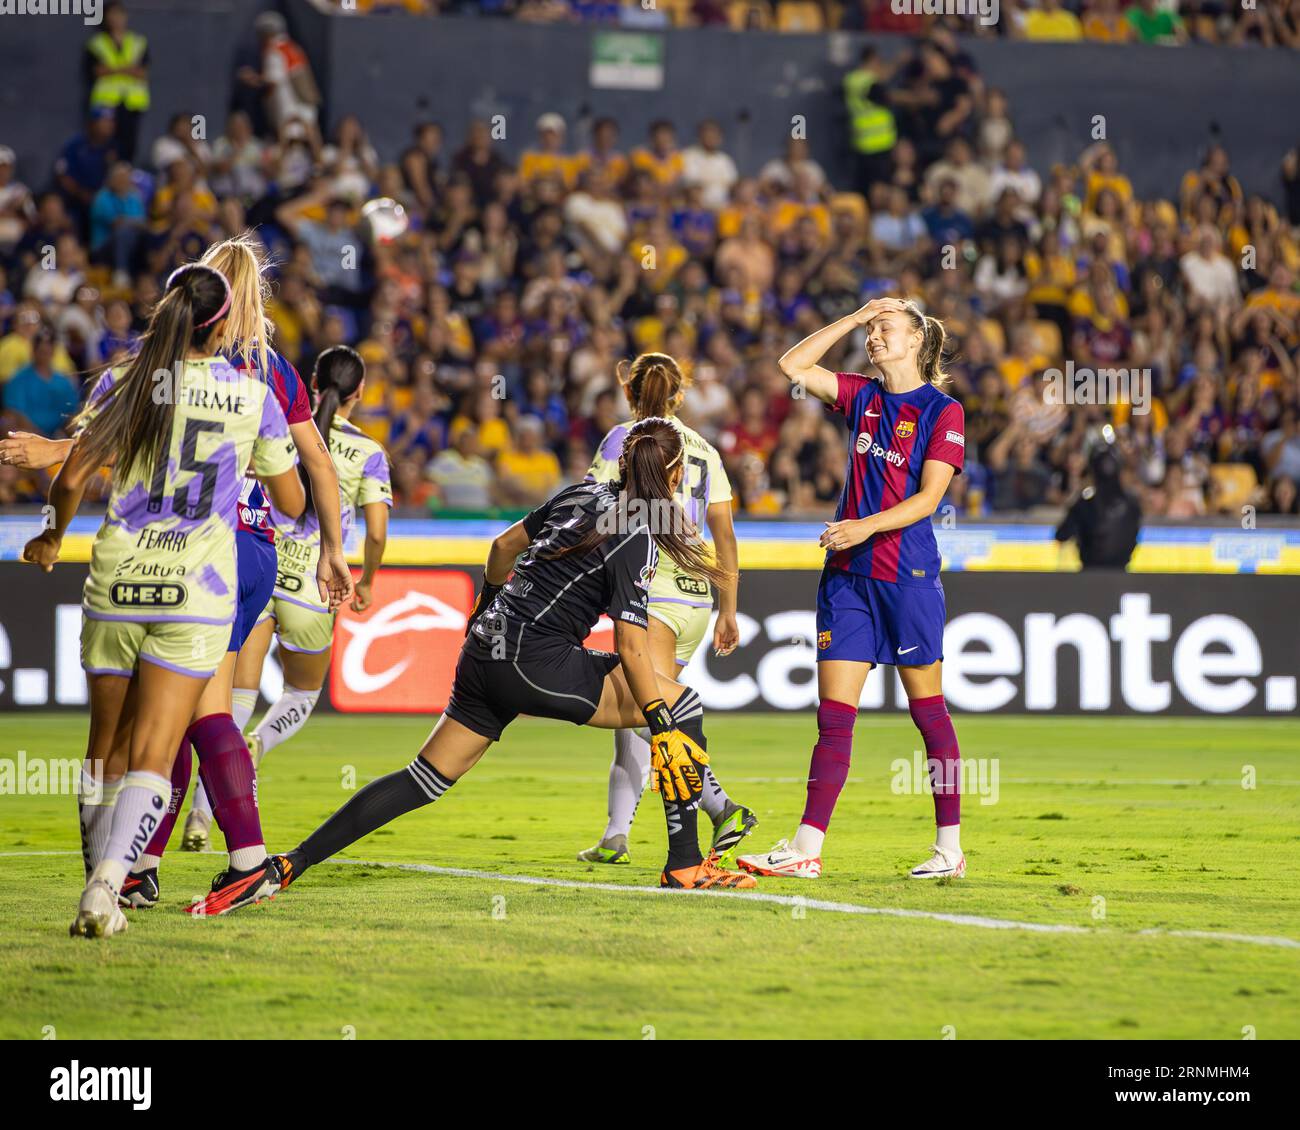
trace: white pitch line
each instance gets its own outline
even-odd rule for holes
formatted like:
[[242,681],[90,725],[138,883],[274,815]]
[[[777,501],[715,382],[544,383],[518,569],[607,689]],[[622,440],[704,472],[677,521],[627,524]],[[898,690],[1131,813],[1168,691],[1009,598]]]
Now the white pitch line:
[[[1126,933],[1065,924],[1049,924],[901,908],[883,908],[795,896],[756,892],[722,891],[708,889],[688,891],[655,887],[517,875],[416,863],[399,863],[335,858],[327,862],[538,886],[666,896],[708,896],[805,908],[845,914],[881,916],[938,921],[956,925],[997,930],[1021,930],[1026,932],[1102,936],[1121,936]],[[1207,940],[1230,941],[1273,947],[1300,949],[1300,941],[1286,937],[1153,928],[1134,932],[1146,936],[1159,935]]]
[[[523,885],[663,896],[708,896],[804,908],[844,914],[879,916],[938,921],[956,925],[997,930],[1018,930],[1036,933],[1123,937],[1124,931],[1112,931],[1066,924],[1049,924],[901,908],[882,908],[788,895],[778,895],[761,892],[717,891],[709,889],[689,891],[625,884],[594,882],[509,874],[426,864],[343,859],[327,861],[338,864],[410,871],[419,873],[488,880]],[[1280,948],[1300,949],[1300,941],[1288,937],[1192,930],[1151,928],[1132,932],[1136,936],[1163,936],[1203,940],[1226,941]],[[0,858],[64,856],[81,856],[78,851],[0,851]]]

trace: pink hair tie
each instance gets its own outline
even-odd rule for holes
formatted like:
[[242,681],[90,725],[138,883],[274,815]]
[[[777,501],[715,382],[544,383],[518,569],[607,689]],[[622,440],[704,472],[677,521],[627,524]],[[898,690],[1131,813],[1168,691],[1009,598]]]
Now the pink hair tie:
[[223,303],[217,312],[209,319],[199,324],[198,328],[204,328],[214,323],[226,314],[231,304],[231,291],[227,283],[225,298]]
[[178,277],[184,272],[197,269],[211,272],[221,280],[225,291],[225,297],[221,306],[215,314],[204,322],[198,324],[195,328],[204,328],[218,321],[228,310],[231,304],[232,297],[230,284],[224,274],[218,270],[205,264],[189,263],[177,268],[169,275],[164,288],[165,292],[171,290]]

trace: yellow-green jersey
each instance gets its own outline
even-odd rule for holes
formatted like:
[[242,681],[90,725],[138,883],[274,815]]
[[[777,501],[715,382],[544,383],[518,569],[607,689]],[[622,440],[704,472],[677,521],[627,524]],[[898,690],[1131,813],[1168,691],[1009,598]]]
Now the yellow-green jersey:
[[[170,441],[155,467],[117,470],[106,515],[93,545],[89,575],[83,591],[83,610],[89,619],[141,622],[185,622],[228,626],[235,617],[238,583],[235,550],[238,498],[246,473],[270,477],[292,469],[297,459],[283,411],[269,387],[216,356],[184,363],[166,389],[176,400]],[[91,410],[115,378],[106,371],[90,395]]]
[[[707,507],[715,503],[726,503],[732,500],[732,489],[721,459],[715,448],[696,432],[675,418],[669,419],[681,436],[684,446],[685,470],[675,498],[690,519],[702,533],[707,528]],[[695,607],[712,607],[712,590],[707,580],[684,575],[668,554],[661,551],[658,568],[649,591],[649,601],[685,604]],[[632,421],[614,426],[600,443],[586,478],[591,481],[610,482],[619,479],[618,463],[627,434],[633,425]]]
[[[388,459],[383,447],[345,419],[335,416],[327,444],[338,474],[343,537],[346,542],[359,509],[374,502],[392,506],[392,493]],[[328,610],[328,605],[321,602],[316,577],[320,543],[320,528],[316,512],[311,508],[298,520],[287,518],[272,506],[271,515],[276,530],[277,570],[275,597],[316,610]]]

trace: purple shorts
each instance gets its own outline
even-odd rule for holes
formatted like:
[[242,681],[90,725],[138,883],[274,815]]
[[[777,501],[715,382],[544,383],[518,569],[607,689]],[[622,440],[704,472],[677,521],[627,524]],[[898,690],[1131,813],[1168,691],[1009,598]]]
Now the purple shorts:
[[275,546],[257,534],[241,529],[236,534],[237,573],[238,577],[236,614],[232,627],[228,650],[236,652],[241,649],[270,600],[273,592],[277,573],[277,554]]
[[943,658],[943,634],[946,617],[945,597],[942,587],[904,585],[826,567],[820,579],[817,597],[817,661],[839,660],[899,666],[924,666]]

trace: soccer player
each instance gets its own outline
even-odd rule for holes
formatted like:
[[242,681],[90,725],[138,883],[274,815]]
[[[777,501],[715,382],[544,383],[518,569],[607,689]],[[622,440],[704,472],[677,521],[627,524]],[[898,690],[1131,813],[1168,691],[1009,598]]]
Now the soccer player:
[[[740,857],[738,865],[757,874],[817,878],[822,871],[822,846],[834,806],[848,775],[857,705],[867,675],[874,664],[895,665],[926,748],[936,815],[936,841],[930,857],[909,872],[914,879],[963,876],[966,866],[959,839],[959,746],[942,693],[941,677],[945,600],[939,577],[940,558],[930,519],[964,457],[964,416],[960,404],[940,390],[945,333],[939,321],[922,313],[913,303],[884,297],[806,338],[781,357],[780,367],[788,378],[848,418],[850,446],[845,485],[834,518],[819,539],[827,554],[817,597],[818,739],[812,754],[804,814],[792,841],[781,840],[770,852]],[[860,326],[867,328],[867,350],[876,374],[833,373],[817,364],[829,348]]]
[[[412,763],[367,785],[294,850],[277,858],[288,885],[304,872],[401,815],[439,800],[521,713],[609,729],[629,729],[644,719],[651,733],[652,788],[662,793],[668,825],[668,854],[659,883],[669,888],[753,887],[753,877],[720,869],[714,856],[702,857],[697,840],[697,811],[707,757],[701,700],[692,690],[655,671],[648,644],[647,600],[662,548],[685,574],[725,586],[735,580],[718,566],[673,498],[685,469],[686,449],[679,430],[667,419],[640,420],[628,433],[620,458],[620,478],[615,484],[584,482],[567,487],[495,538],[486,564],[484,585],[470,616],[448,706]],[[581,644],[603,611],[614,621],[616,655],[586,649]]]
[[[331,657],[335,611],[320,598],[312,579],[320,549],[320,528],[310,507],[301,519],[272,510],[279,564],[273,596],[240,658],[237,681],[256,687],[274,628],[279,644],[285,679],[283,693],[266,713],[248,741],[256,766],[270,749],[294,736],[306,723],[321,692]],[[372,581],[383,560],[392,495],[388,458],[382,446],[350,423],[349,416],[364,394],[365,365],[360,355],[347,346],[334,346],[318,355],[312,380],[316,393],[315,425],[328,439],[330,453],[337,470],[339,487],[335,497],[342,497],[345,540],[358,511],[364,516],[366,535],[362,576],[355,585],[352,609],[361,613],[372,603]]]
[[[81,417],[74,447],[50,487],[53,523],[25,546],[23,557],[50,572],[88,481],[101,466],[114,464],[108,513],[93,545],[83,602],[82,662],[90,689],[91,723],[82,794],[83,848],[90,873],[70,930],[74,936],[102,937],[127,928],[117,900],[128,871],[155,831],[171,797],[170,773],[177,749],[207,683],[224,657],[236,611],[235,525],[240,482],[250,464],[275,498],[291,509],[301,504],[302,490],[283,412],[263,382],[248,379],[212,348],[232,300],[229,285],[221,272],[195,263],[178,269],[168,280],[139,352],[120,374],[104,373]],[[280,882],[277,866],[264,855],[263,886],[272,894]],[[114,791],[113,804],[86,804],[97,792]],[[174,375],[160,387],[158,373]]]
[[[292,364],[270,347],[272,326],[265,312],[267,261],[251,233],[247,232],[212,246],[201,260],[226,275],[232,286],[232,306],[217,347],[240,368],[261,375],[285,412],[320,531],[315,593],[335,608],[352,594],[352,577],[343,554],[343,530],[336,469],[324,438],[313,419],[305,383]],[[230,655],[187,737],[201,759],[207,751],[225,752],[242,763],[238,748],[247,749],[242,732],[251,718],[258,698],[258,677],[266,651],[246,644],[269,604],[277,576],[277,554],[269,504],[255,478],[249,476],[241,489],[237,543],[239,570],[239,611],[230,642]],[[189,784],[190,759],[178,757],[168,818],[125,888],[136,906],[157,901],[157,866]],[[201,851],[207,849],[213,812],[204,784],[197,784],[182,835],[182,850]],[[138,892],[133,888],[137,878],[143,884]]]
[[[618,375],[635,419],[665,418],[679,431],[685,448],[685,469],[673,497],[698,530],[706,524],[713,535],[718,562],[723,570],[738,577],[738,553],[730,502],[733,494],[719,454],[706,440],[675,418],[688,384],[672,356],[649,352],[619,366]],[[708,582],[684,573],[664,551],[649,592],[647,647],[656,670],[671,677],[690,662],[708,627],[713,602]],[[608,823],[599,843],[578,853],[579,861],[609,864],[630,864],[627,837],[650,771],[650,749],[647,731],[627,728],[616,731],[608,784]],[[752,811],[731,801],[710,768],[706,768],[702,806],[714,825],[712,852],[724,858],[758,823]],[[620,477],[619,460],[630,425],[618,424],[603,438],[587,476],[588,481],[615,482]],[[718,655],[730,654],[740,641],[736,619],[737,583],[719,585],[719,611],[712,644]]]
[[[148,908],[160,901],[158,868],[192,776],[192,753],[208,763],[206,775],[223,794],[223,808],[231,814],[222,825],[229,854],[229,867],[217,877],[213,893],[190,909],[209,916],[261,898],[265,852],[253,788],[252,761],[241,733],[256,703],[257,687],[232,701],[232,679],[237,655],[266,606],[275,582],[276,562],[268,505],[256,478],[248,476],[241,486],[236,551],[238,570],[237,608],[227,655],[204,690],[173,765],[172,797],[154,835],[123,884],[120,897],[124,907]],[[303,382],[292,365],[268,346],[270,324],[264,313],[266,263],[250,233],[211,246],[201,261],[224,275],[230,288],[231,302],[211,344],[240,370],[265,380],[282,408],[308,484],[322,502],[318,510],[323,543],[331,548],[321,555],[317,583],[335,607],[351,594],[351,574],[343,555],[336,471],[313,421]],[[0,442],[0,460],[35,469],[47,468],[66,460],[73,442],[14,433]],[[206,849],[213,808],[202,780],[196,787],[194,806],[186,825],[184,846],[192,850]],[[111,791],[99,800],[112,805]]]

